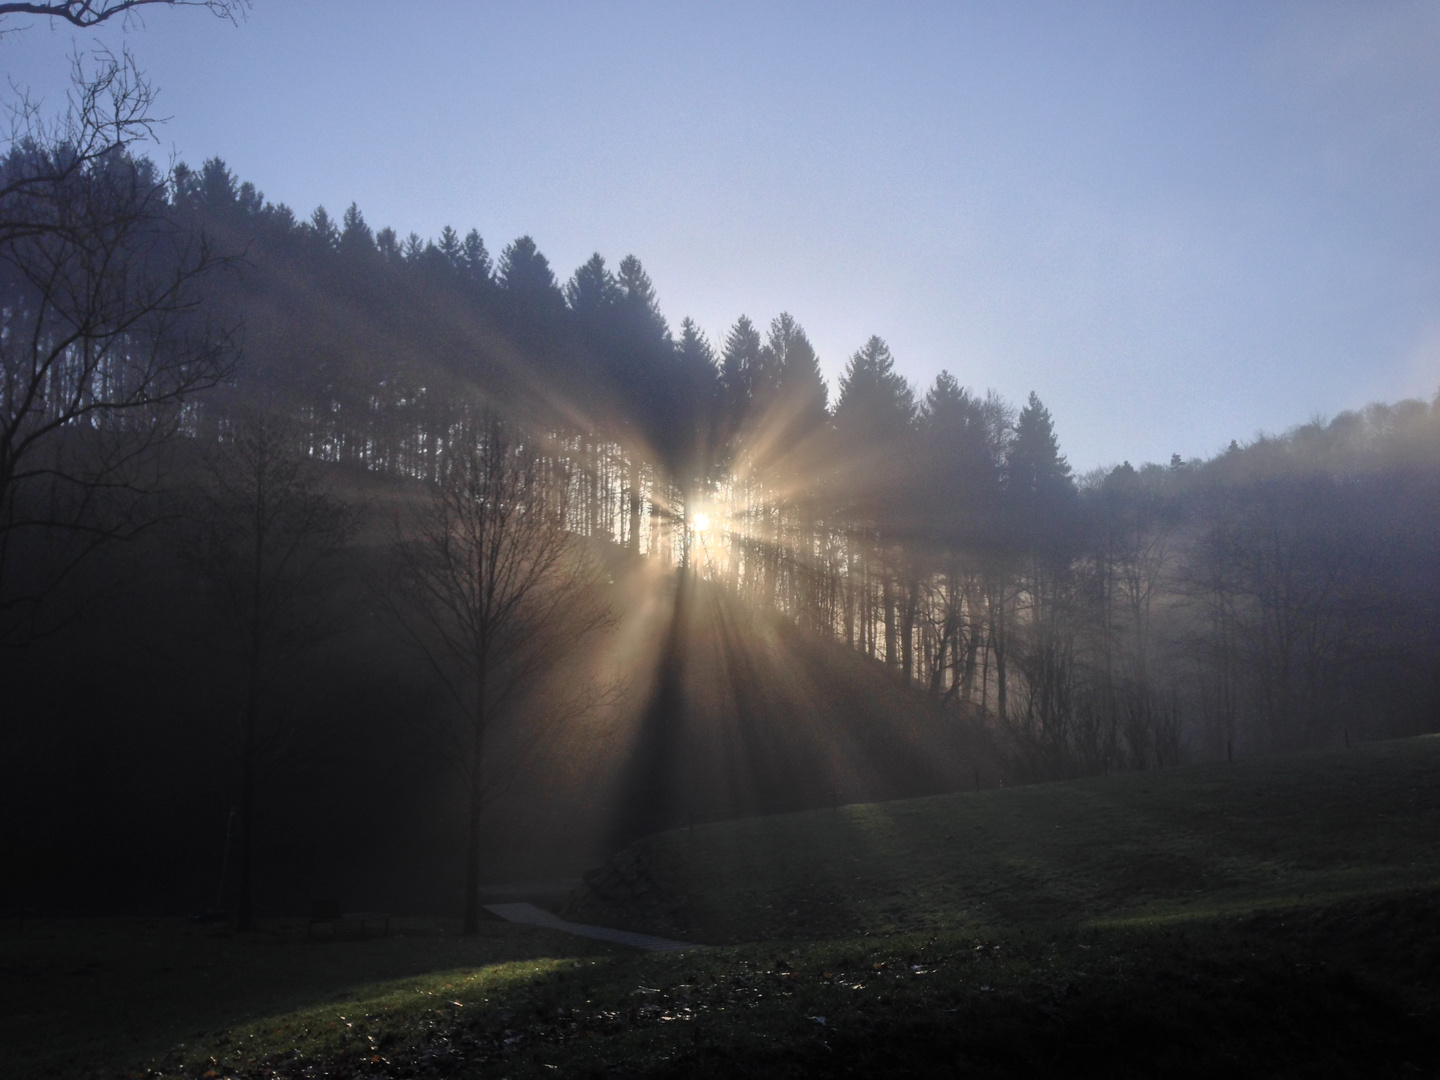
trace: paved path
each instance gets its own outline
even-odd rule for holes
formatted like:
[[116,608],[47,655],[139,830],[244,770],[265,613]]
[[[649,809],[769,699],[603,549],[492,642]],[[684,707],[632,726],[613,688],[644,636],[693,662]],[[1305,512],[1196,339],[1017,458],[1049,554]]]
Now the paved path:
[[671,951],[704,947],[699,945],[610,928],[568,922],[530,903],[501,903],[485,905],[487,910],[505,920],[564,932],[580,936],[634,947],[648,951]]

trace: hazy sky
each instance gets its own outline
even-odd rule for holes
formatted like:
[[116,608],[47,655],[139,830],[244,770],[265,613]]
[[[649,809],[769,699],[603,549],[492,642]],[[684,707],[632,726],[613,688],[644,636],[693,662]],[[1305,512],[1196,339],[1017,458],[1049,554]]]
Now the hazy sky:
[[563,280],[595,249],[614,265],[630,251],[642,258],[673,327],[688,313],[718,342],[740,312],[762,325],[787,309],[808,329],[833,388],[846,359],[873,332],[887,339],[903,372],[922,390],[943,367],[977,390],[995,388],[1018,403],[1033,388],[1054,413],[1063,448],[1077,467],[1213,453],[1227,443],[1381,399],[1434,395],[1440,387],[1440,5],[1433,3],[794,3],[395,3],[256,0],[248,19],[234,27],[198,11],[152,10],[141,24],[76,35],[31,19],[29,31],[0,36],[0,66],[12,83],[60,101],[68,53],[93,43],[126,44],[162,93],[163,148],[195,166],[212,155],[303,216],[321,203],[335,216],[355,200],[371,224],[433,237],[446,224],[479,228],[494,254],[522,232],[532,234]]

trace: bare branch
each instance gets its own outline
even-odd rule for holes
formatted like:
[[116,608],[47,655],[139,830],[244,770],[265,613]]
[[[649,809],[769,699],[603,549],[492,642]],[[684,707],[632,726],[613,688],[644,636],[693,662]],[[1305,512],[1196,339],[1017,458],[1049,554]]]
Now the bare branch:
[[[610,614],[596,599],[593,571],[567,526],[569,479],[567,469],[492,416],[451,452],[427,503],[398,535],[392,552],[392,575],[384,590],[384,604],[399,636],[420,650],[454,700],[452,737],[443,740],[454,747],[453,760],[469,789],[466,916],[467,932],[477,927],[479,819],[496,771],[488,766],[487,747],[491,731],[581,639],[607,622]],[[600,702],[603,690],[583,697]],[[579,708],[573,701],[566,704],[566,714]]]
[[217,16],[236,23],[249,10],[249,0],[61,0],[53,3],[33,2],[0,2],[0,19],[12,15],[30,15],[63,20],[78,28],[90,28],[118,16],[127,17],[141,7],[157,5],[173,7],[196,7],[205,8]]
[[52,130],[35,123],[14,138],[0,163],[0,609],[24,615],[0,626],[0,639],[12,642],[33,633],[33,613],[79,565],[97,537],[122,540],[143,528],[145,496],[156,487],[154,452],[179,429],[184,402],[227,377],[238,359],[238,329],[216,322],[208,307],[212,279],[237,263],[167,203],[167,179],[147,159],[132,157],[126,147],[150,131],[152,93],[128,57],[102,53],[98,72],[87,73],[83,60],[77,59],[70,117]]

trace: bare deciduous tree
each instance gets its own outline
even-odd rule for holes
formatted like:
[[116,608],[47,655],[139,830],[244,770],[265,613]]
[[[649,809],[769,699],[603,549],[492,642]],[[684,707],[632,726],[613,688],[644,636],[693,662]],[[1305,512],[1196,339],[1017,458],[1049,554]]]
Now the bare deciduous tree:
[[233,21],[249,9],[249,0],[57,0],[57,2],[0,2],[0,18],[16,15],[29,15],[62,20],[82,29],[93,27],[117,16],[127,17],[145,6],[202,7],[221,17]]
[[151,519],[146,497],[156,487],[154,448],[183,422],[184,401],[227,376],[239,354],[237,333],[206,314],[206,290],[216,272],[233,262],[169,210],[165,178],[145,159],[130,156],[128,147],[151,132],[153,93],[128,58],[103,53],[93,75],[77,59],[70,113],[63,122],[47,128],[32,110],[22,110],[0,166],[0,642],[24,641],[38,631],[40,609],[87,555],[104,542],[131,535]]
[[208,456],[208,482],[200,501],[199,541],[194,552],[197,568],[211,585],[227,631],[226,638],[239,669],[240,698],[236,710],[236,746],[241,766],[239,875],[236,920],[238,930],[251,929],[255,797],[261,761],[284,748],[284,725],[263,721],[284,711],[266,706],[265,695],[280,668],[334,632],[335,623],[327,614],[326,593],[336,584],[328,571],[353,535],[355,513],[320,487],[292,426],[281,417],[256,413],[229,424],[220,445]]
[[399,525],[385,598],[398,631],[422,651],[448,690],[458,721],[445,730],[445,749],[468,789],[464,920],[466,933],[478,932],[481,816],[486,793],[487,737],[519,699],[582,638],[608,621],[609,613],[595,595],[595,573],[567,523],[570,476],[564,460],[546,455],[518,432],[490,416],[441,463],[441,477],[423,508]]

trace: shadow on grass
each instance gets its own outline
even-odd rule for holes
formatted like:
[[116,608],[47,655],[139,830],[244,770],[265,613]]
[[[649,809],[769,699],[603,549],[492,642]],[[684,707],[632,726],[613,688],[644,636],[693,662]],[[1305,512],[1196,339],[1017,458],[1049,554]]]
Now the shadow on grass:
[[1102,927],[1039,925],[991,934],[935,934],[803,943],[772,941],[685,954],[634,954],[520,962],[381,985],[354,999],[265,1019],[208,1042],[198,1055],[166,1061],[163,1078],[213,1075],[246,1080],[435,1076],[518,1077],[1107,1076],[1432,1076],[1440,1065],[1435,987],[1440,898],[1433,889],[1172,926],[1145,923]]
[[[854,935],[941,931],[1212,912],[1419,887],[1440,880],[1440,738],[1426,737],[1336,751],[925,798],[747,819],[662,834],[642,842],[659,883],[684,906],[685,923],[672,929],[692,940],[735,943],[765,938],[816,939]],[[606,912],[595,906],[581,913],[590,921],[607,922]]]
[[476,971],[549,957],[599,956],[615,951],[613,947],[539,929],[498,922],[484,923],[480,935],[461,936],[458,922],[433,919],[393,919],[390,936],[360,937],[354,933],[308,938],[305,920],[271,921],[245,936],[173,919],[34,920],[0,929],[0,1076],[70,1077],[153,1061],[181,1047],[216,1044],[234,1030],[264,1017],[294,1014],[298,1010],[334,1010],[348,1003],[470,978]]

